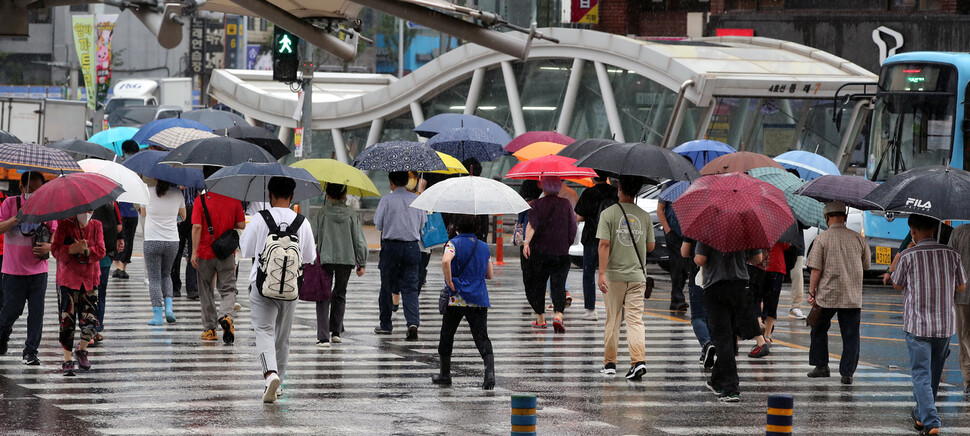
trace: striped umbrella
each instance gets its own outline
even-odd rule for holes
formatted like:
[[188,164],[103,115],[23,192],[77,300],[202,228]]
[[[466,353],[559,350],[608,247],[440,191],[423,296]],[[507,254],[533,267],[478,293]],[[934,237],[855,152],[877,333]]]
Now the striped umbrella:
[[35,144],[0,144],[0,167],[25,171],[31,171],[55,174],[63,174],[83,171],[74,159],[64,151]]
[[179,127],[172,127],[161,131],[148,138],[147,143],[151,145],[159,146],[171,150],[177,148],[187,142],[199,139],[213,138],[219,136],[212,133],[193,128]]
[[783,192],[795,218],[805,225],[823,229],[827,228],[823,212],[824,206],[820,201],[794,193],[806,183],[798,177],[782,169],[768,167],[749,169],[748,174],[755,178],[770,184],[778,188]]

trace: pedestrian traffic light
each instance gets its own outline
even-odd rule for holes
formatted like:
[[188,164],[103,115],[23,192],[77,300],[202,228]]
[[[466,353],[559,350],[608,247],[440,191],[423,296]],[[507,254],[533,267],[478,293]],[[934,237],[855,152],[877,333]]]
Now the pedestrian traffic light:
[[297,81],[297,73],[299,66],[299,59],[298,48],[299,38],[288,32],[279,26],[275,26],[274,34],[273,55],[273,81],[292,82]]

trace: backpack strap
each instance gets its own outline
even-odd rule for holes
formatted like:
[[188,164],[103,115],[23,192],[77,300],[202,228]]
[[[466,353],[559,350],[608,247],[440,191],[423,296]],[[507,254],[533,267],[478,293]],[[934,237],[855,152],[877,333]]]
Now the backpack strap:
[[279,228],[274,219],[272,215],[269,211],[264,209],[258,212],[262,217],[267,225],[270,233],[275,233],[279,232]]
[[303,215],[298,213],[296,217],[287,227],[287,232],[289,233],[296,234],[299,229],[306,219]]
[[644,259],[642,258],[637,245],[637,241],[634,235],[626,213],[621,203],[617,201],[616,205],[618,205],[623,215],[622,220],[625,222],[631,239],[632,245],[636,254],[639,265],[640,264],[642,273],[643,273],[645,280],[648,278],[644,263]]

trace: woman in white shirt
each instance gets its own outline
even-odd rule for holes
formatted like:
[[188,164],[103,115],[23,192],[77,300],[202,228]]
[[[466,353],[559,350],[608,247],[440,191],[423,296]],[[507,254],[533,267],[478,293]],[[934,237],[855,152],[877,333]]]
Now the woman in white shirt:
[[186,219],[186,211],[184,198],[177,186],[162,180],[156,180],[154,188],[150,192],[148,205],[144,210],[145,219],[144,230],[145,237],[144,246],[144,256],[149,284],[149,291],[153,309],[153,317],[147,324],[152,325],[163,325],[163,317],[171,324],[176,321],[173,311],[173,285],[171,277],[171,270],[178,250],[179,238],[177,226],[178,218]]

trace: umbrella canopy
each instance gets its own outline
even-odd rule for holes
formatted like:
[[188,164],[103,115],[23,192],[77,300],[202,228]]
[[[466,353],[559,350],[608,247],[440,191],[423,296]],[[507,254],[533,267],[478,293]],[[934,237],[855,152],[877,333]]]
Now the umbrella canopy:
[[451,155],[462,161],[470,158],[474,158],[481,162],[491,161],[506,154],[501,138],[487,130],[475,128],[462,128],[445,131],[436,135],[426,142],[428,146],[437,151]]
[[5,131],[0,130],[0,143],[22,143],[22,141],[14,135]]
[[794,193],[824,202],[841,201],[851,207],[862,210],[868,210],[879,209],[873,204],[863,199],[880,184],[859,176],[831,175],[824,175],[805,184]]
[[176,168],[159,163],[170,153],[162,151],[146,150],[138,153],[128,158],[123,162],[123,166],[143,176],[156,179],[161,180],[181,186],[200,189],[205,187],[205,183],[202,171],[198,169],[186,168]]
[[700,170],[710,162],[718,157],[728,154],[735,153],[736,149],[727,144],[718,141],[704,139],[700,140],[695,140],[686,142],[674,148],[673,151],[683,156],[690,158],[696,168]]
[[825,175],[840,175],[841,173],[835,163],[824,157],[815,153],[799,150],[795,150],[780,154],[773,159],[787,169],[792,168],[799,172],[799,177],[807,181],[813,180]]
[[141,144],[147,144],[149,139],[156,134],[164,130],[174,127],[180,127],[194,129],[208,132],[212,132],[211,128],[199,122],[183,118],[167,118],[165,119],[155,120],[145,124],[138,131],[131,139]]
[[432,212],[452,213],[474,215],[515,214],[526,210],[530,207],[515,190],[500,182],[487,178],[470,176],[448,179],[437,183],[426,190],[416,199],[411,203],[411,207]]
[[297,202],[323,194],[320,182],[305,169],[285,166],[277,162],[267,163],[246,163],[225,167],[217,171],[206,180],[207,191],[223,195],[243,201],[255,201],[268,202],[267,184],[273,177],[283,177],[292,179],[297,183],[294,192],[293,202]]
[[100,174],[90,173],[75,173],[56,178],[45,184],[35,191],[19,210],[17,217],[20,222],[29,223],[39,223],[71,217],[81,213],[88,212],[115,201],[125,190],[116,182]]
[[181,113],[181,118],[198,122],[208,127],[213,130],[225,129],[237,126],[245,126],[250,125],[244,118],[234,113],[227,111],[223,111],[212,109],[199,109]]
[[652,179],[695,180],[701,176],[689,161],[682,156],[668,149],[644,143],[618,143],[609,145],[591,153],[578,161],[575,165],[613,173],[621,175],[640,176]]
[[941,220],[970,220],[970,204],[961,193],[970,192],[970,172],[946,166],[929,166],[909,170],[894,176],[871,191],[864,199],[878,206],[887,212],[912,213],[928,216]]
[[79,172],[83,171],[74,159],[64,151],[40,145],[15,143],[16,144],[0,144],[0,167],[24,171],[30,171],[57,174]]
[[589,168],[581,168],[576,166],[576,159],[553,155],[549,155],[522,162],[512,167],[505,177],[512,179],[529,179],[538,180],[543,176],[557,176],[563,178],[578,179],[590,177],[597,177],[596,172]]
[[811,227],[828,228],[823,214],[824,205],[817,200],[794,193],[806,183],[802,179],[782,169],[765,167],[750,170],[748,174],[753,177],[775,186],[783,192],[795,218],[803,224]]
[[362,197],[376,197],[380,196],[378,189],[367,175],[352,166],[333,159],[306,159],[295,162],[291,166],[295,168],[301,168],[306,170],[322,184],[333,183],[347,185],[347,194]]
[[576,159],[580,159],[597,150],[606,146],[617,143],[611,139],[590,138],[576,141],[568,145],[557,153],[558,155]]
[[745,172],[755,168],[768,167],[783,168],[780,164],[767,156],[757,153],[741,151],[721,156],[716,158],[703,167],[700,171],[702,175],[725,174],[735,172]]
[[[571,137],[552,131],[535,131],[524,133],[506,144],[505,148],[509,153],[513,153],[531,144],[538,142],[552,142],[566,145],[578,142]],[[568,157],[579,158],[576,156],[566,156]]]
[[233,138],[223,137],[213,135],[213,137],[194,140],[185,143],[169,153],[161,162],[176,167],[188,167],[199,168],[206,166],[227,167],[247,162],[262,163],[271,163],[277,160],[262,148],[248,142]]
[[[90,137],[87,141],[98,144],[114,152],[119,156],[123,156],[122,143],[132,138],[139,130],[132,127],[115,127],[97,133]],[[144,149],[148,145],[139,145]]]
[[179,147],[187,142],[202,139],[219,137],[211,132],[192,128],[180,127],[172,127],[167,129],[160,131],[146,140],[148,144],[162,147],[171,150]]
[[271,154],[275,159],[280,159],[291,153],[291,152],[282,141],[265,128],[246,125],[241,126],[235,126],[219,132],[225,136],[242,140],[256,145],[262,148]]
[[417,126],[414,130],[419,136],[430,138],[440,133],[450,130],[464,128],[476,128],[490,131],[500,142],[505,143],[511,142],[512,138],[508,134],[502,127],[491,121],[472,115],[446,113],[436,115]]
[[673,202],[677,200],[690,186],[690,182],[686,181],[678,181],[673,183],[668,186],[660,193],[659,198],[660,200],[668,202]]
[[693,182],[690,188],[673,203],[674,211],[685,236],[708,245],[722,252],[734,252],[751,249],[764,249],[772,247],[794,222],[794,218],[781,190],[771,185],[741,173],[705,176]]
[[148,188],[139,175],[121,164],[109,161],[96,159],[87,159],[77,162],[86,173],[96,173],[112,179],[116,182],[126,191],[116,199],[118,201],[146,205],[148,204],[149,196]]
[[445,170],[430,171],[431,173],[444,174],[468,174],[468,170],[464,166],[461,161],[454,157],[445,153],[439,152],[436,154],[441,158],[447,169]]
[[391,141],[371,145],[358,154],[352,166],[364,170],[376,170],[389,172],[402,171],[430,171],[447,170],[447,168],[437,153],[427,145],[416,142],[404,141]]
[[81,156],[94,158],[110,160],[117,156],[114,152],[98,144],[77,139],[66,139],[60,141],[52,142],[45,145],[48,147],[62,150],[75,157]]
[[548,155],[555,155],[567,146],[566,145],[550,142],[536,142],[520,149],[512,154],[520,161],[525,161]]

